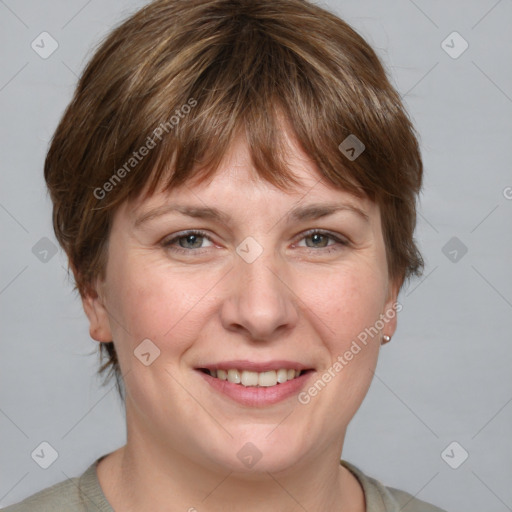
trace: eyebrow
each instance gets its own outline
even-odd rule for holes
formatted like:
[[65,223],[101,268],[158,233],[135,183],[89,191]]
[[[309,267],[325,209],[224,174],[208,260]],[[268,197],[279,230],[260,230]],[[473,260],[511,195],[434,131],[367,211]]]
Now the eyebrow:
[[[134,226],[137,228],[144,223],[167,214],[176,212],[190,217],[211,220],[215,220],[226,225],[231,224],[231,217],[227,214],[216,208],[212,207],[198,207],[182,205],[170,204],[155,208],[144,213],[134,221]],[[290,210],[285,216],[287,222],[296,221],[313,220],[331,215],[339,211],[350,211],[357,214],[366,222],[370,221],[369,215],[362,209],[352,204],[328,203],[319,203],[305,206],[298,206]]]

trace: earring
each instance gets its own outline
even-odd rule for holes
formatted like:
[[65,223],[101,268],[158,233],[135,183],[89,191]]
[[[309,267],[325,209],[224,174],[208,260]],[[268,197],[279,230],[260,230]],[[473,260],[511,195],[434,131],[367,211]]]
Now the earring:
[[382,342],[381,340],[381,345],[383,345],[387,343],[391,340],[391,337],[387,335],[383,335]]

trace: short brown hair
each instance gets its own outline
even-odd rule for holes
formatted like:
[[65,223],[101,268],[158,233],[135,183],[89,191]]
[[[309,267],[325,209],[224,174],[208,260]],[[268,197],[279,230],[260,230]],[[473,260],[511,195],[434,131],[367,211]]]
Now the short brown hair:
[[[168,190],[196,177],[199,181],[213,175],[234,136],[239,132],[246,135],[255,169],[262,178],[283,189],[297,182],[287,166],[280,122],[285,119],[299,144],[329,182],[359,196],[367,196],[380,206],[390,279],[403,281],[422,272],[423,262],[413,237],[416,220],[416,200],[422,183],[422,162],[414,129],[375,52],[351,27],[335,15],[309,2],[298,0],[157,0],[142,8],[108,35],[84,70],[73,97],[53,137],[45,163],[45,177],[53,203],[53,223],[56,236],[66,253],[75,276],[75,288],[84,297],[96,277],[103,277],[107,259],[109,231],[114,212],[121,202],[154,192],[163,182]],[[114,343],[101,343],[100,355],[108,358],[98,372],[111,368],[119,381],[120,374]],[[364,144],[364,151],[356,158],[338,148],[351,135]]]

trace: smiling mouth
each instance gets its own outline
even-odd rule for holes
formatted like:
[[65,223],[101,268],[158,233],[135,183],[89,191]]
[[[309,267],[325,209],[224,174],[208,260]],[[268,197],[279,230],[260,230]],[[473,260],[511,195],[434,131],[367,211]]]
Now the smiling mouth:
[[311,370],[280,369],[261,372],[234,369],[224,370],[220,369],[212,370],[205,368],[198,369],[208,375],[214,378],[227,381],[233,384],[238,384],[245,387],[270,387],[278,385],[297,378]]

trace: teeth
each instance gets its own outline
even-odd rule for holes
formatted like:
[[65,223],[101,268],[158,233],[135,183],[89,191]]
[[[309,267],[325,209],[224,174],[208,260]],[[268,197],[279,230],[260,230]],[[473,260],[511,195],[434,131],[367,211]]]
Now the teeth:
[[281,369],[277,371],[277,382],[282,383],[286,382],[288,379],[288,371],[285,369]]
[[237,369],[229,369],[227,375],[227,380],[232,383],[241,383],[241,379],[240,374]]
[[277,376],[276,371],[270,371],[266,372],[263,372],[258,375],[258,385],[262,387],[266,387],[275,386],[277,383]]
[[210,375],[221,380],[226,380],[231,383],[240,384],[246,387],[269,387],[284,383],[297,377],[301,374],[301,370],[287,369],[283,369],[260,372],[247,371],[247,370],[240,371],[236,369],[229,369],[228,371],[220,369],[218,370],[208,370]]
[[241,384],[244,386],[257,386],[258,384],[258,374],[257,372],[247,371],[242,371],[241,378]]

